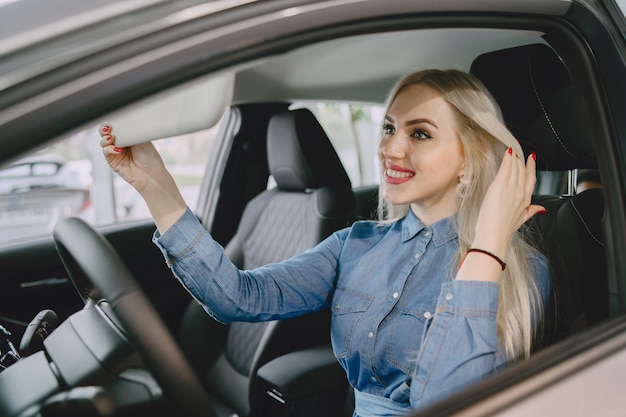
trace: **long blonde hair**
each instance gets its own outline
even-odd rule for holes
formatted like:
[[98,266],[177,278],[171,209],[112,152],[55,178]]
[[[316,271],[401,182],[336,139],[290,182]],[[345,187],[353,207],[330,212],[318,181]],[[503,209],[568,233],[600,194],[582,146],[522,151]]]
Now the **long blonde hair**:
[[[399,92],[408,86],[418,84],[426,85],[440,94],[454,109],[460,123],[458,133],[465,161],[463,184],[463,197],[458,197],[457,226],[459,249],[454,265],[458,265],[474,239],[477,217],[486,192],[496,175],[505,150],[510,147],[524,160],[523,152],[519,144],[504,124],[500,109],[491,95],[481,82],[470,74],[457,70],[428,69],[413,73],[399,80],[389,94],[387,100],[387,110]],[[542,303],[530,264],[531,253],[536,250],[528,243],[526,233],[523,228],[514,235],[506,255],[507,266],[501,280],[497,319],[499,340],[510,360],[530,355],[533,341],[542,313]],[[404,217],[408,213],[409,205],[394,205],[387,203],[379,192],[378,214],[380,220],[386,222]]]

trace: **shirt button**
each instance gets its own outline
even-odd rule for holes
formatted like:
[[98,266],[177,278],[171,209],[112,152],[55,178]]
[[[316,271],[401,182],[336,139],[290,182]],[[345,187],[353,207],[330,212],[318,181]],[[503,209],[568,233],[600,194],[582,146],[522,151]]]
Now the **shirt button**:
[[431,312],[427,311],[425,313],[424,311],[423,317],[427,319],[431,317],[432,313],[431,315]]
[[374,335],[373,332],[369,332],[367,336],[367,337],[371,339],[371,337],[372,339]]
[[340,309],[340,305],[338,304],[337,303],[334,307],[335,310],[339,310]]
[[421,255],[420,253],[416,253],[414,257],[415,259],[419,259]]
[[377,381],[376,377],[372,376],[371,378],[370,376],[370,380],[373,382],[377,382]]
[[425,236],[428,237],[429,237],[431,232],[430,231],[429,229],[426,229],[424,233]]
[[451,293],[447,293],[445,296],[445,298],[448,302],[449,301],[453,299],[453,295]]
[[397,299],[399,297],[399,293],[398,292],[394,292],[393,295],[392,295],[394,299]]

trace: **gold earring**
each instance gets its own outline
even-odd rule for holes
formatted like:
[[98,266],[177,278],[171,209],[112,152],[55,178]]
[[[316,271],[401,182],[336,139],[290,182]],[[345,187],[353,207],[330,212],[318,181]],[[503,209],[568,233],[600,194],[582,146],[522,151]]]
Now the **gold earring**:
[[459,198],[463,199],[467,197],[468,195],[468,186],[469,181],[465,180],[464,174],[459,177],[459,181],[456,187],[456,193]]

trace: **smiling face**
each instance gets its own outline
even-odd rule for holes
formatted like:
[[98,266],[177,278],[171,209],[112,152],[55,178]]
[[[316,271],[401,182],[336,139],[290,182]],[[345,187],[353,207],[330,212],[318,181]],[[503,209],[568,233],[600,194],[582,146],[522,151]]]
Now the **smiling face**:
[[464,168],[464,158],[460,140],[457,133],[458,119],[453,109],[440,94],[428,86],[420,84],[412,84],[401,90],[389,108],[384,122],[383,135],[379,148],[379,155],[383,171],[382,195],[387,202],[395,205],[410,204],[412,210],[426,225],[455,213],[458,209],[456,193],[456,187]]

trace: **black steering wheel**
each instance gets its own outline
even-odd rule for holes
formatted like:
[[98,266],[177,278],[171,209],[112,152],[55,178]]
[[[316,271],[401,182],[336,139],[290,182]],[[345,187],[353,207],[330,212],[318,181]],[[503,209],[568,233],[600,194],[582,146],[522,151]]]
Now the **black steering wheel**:
[[70,277],[85,300],[88,291],[98,290],[100,296],[109,302],[118,319],[125,329],[130,340],[142,356],[147,366],[169,399],[175,404],[184,416],[193,417],[215,417],[215,412],[202,385],[184,355],[150,302],[118,254],[105,237],[82,220],[72,217],[60,220],[54,228],[53,235],[58,253]]

